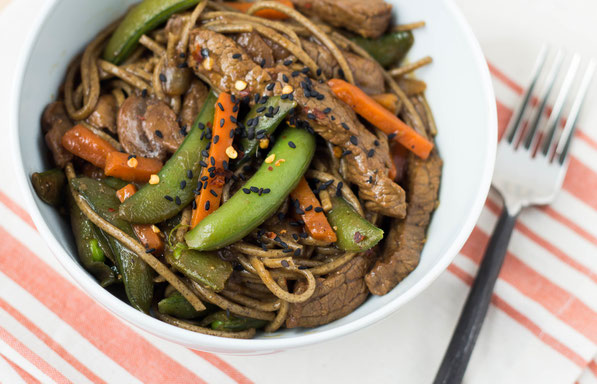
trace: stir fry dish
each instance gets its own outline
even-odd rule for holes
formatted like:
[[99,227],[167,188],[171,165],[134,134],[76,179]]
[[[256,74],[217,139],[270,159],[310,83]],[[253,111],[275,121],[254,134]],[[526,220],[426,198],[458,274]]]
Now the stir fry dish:
[[424,93],[427,85],[413,76],[412,71],[429,62],[430,58],[403,63],[420,23],[391,26],[391,6],[381,0],[291,0],[244,2],[223,2],[211,0],[144,0],[98,34],[70,64],[56,100],[45,108],[40,124],[55,169],[33,174],[30,181],[41,200],[68,214],[80,263],[106,289],[136,309],[178,327],[210,335],[249,339],[258,332],[274,332],[280,328],[314,327],[337,320],[358,308],[369,296],[386,294],[417,267],[432,213],[437,205],[442,163],[434,143],[436,127]]

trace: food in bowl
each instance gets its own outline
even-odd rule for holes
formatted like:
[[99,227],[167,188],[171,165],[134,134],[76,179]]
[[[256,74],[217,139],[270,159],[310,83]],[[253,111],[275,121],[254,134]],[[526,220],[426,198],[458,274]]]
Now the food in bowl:
[[69,66],[57,100],[47,106],[42,117],[42,130],[56,168],[32,175],[31,181],[41,200],[68,212],[81,264],[105,287],[139,310],[174,325],[197,332],[225,337],[250,338],[259,330],[272,333],[282,327],[316,327],[352,313],[370,294],[385,295],[417,267],[432,213],[437,205],[442,163],[434,144],[435,124],[424,94],[426,84],[410,75],[419,64],[400,65],[414,40],[412,29],[420,24],[390,26],[391,7],[382,0],[223,2],[187,0],[144,0],[100,33]]

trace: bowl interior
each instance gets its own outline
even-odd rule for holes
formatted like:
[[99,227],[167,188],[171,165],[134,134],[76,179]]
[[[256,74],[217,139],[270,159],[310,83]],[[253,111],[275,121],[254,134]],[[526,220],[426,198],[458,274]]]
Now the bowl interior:
[[284,330],[272,335],[263,335],[254,340],[231,340],[202,335],[176,328],[139,313],[104,290],[79,266],[68,223],[53,209],[37,199],[28,181],[29,174],[49,167],[39,123],[44,106],[55,98],[69,61],[101,29],[124,12],[134,0],[111,0],[95,1],[61,0],[48,2],[37,29],[32,35],[21,63],[13,110],[13,130],[16,140],[20,182],[26,191],[29,208],[36,225],[56,256],[85,291],[106,307],[126,320],[155,334],[190,347],[217,352],[240,353],[257,353],[300,346],[332,338],[361,328],[386,316],[419,292],[444,270],[461,247],[474,226],[489,188],[496,142],[496,114],[491,83],[482,54],[471,32],[451,2],[439,0],[391,0],[399,23],[425,20],[428,26],[415,32],[416,41],[410,55],[413,60],[430,54],[434,60],[433,64],[418,71],[417,75],[428,83],[427,98],[434,113],[438,128],[437,144],[445,163],[441,188],[441,203],[433,218],[420,265],[390,293],[382,297],[371,297],[351,315],[313,330]]

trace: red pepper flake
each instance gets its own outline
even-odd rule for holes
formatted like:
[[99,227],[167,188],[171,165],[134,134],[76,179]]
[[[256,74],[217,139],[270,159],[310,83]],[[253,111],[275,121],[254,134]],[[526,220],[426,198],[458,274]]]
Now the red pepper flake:
[[273,171],[273,167],[271,166],[269,166],[268,169],[269,171]]
[[318,120],[324,119],[326,118],[326,114],[322,113],[324,112],[316,108],[315,108],[310,111]]
[[114,212],[116,210],[112,208],[108,208],[109,213],[110,212]]
[[265,235],[268,238],[272,240],[275,238],[276,238],[276,234],[274,232],[268,231],[270,232],[266,232]]
[[364,240],[365,236],[363,236],[358,230],[354,235],[354,239],[355,243],[359,243]]
[[308,9],[311,9],[313,5],[312,3],[308,2],[309,3],[305,3],[304,7]]

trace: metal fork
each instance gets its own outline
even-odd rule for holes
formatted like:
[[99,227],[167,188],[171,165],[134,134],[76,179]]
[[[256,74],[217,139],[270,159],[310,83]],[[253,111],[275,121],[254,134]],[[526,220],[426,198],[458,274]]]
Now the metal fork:
[[[510,238],[521,209],[533,205],[544,205],[552,202],[561,188],[569,161],[569,150],[580,111],[596,67],[596,62],[592,59],[587,64],[572,102],[564,128],[560,129],[562,113],[580,68],[581,59],[578,54],[573,55],[546,123],[542,123],[550,97],[561,71],[564,55],[560,49],[556,54],[549,71],[544,75],[549,48],[543,47],[535,63],[530,82],[502,140],[498,146],[495,170],[492,185],[502,197],[504,206],[467,299],[446,353],[435,378],[434,384],[454,384],[461,383],[491,300],[492,293],[507,250]],[[544,78],[538,101],[534,97],[540,78]]]

